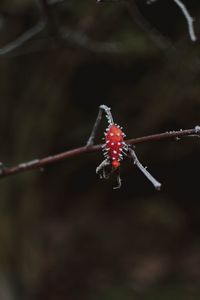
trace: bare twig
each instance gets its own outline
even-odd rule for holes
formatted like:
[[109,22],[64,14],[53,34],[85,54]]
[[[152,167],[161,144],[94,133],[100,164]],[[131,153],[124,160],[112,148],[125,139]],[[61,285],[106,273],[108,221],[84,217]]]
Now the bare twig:
[[59,42],[62,44],[66,44],[78,47],[94,53],[114,53],[116,54],[120,52],[119,46],[113,43],[96,41],[92,39],[85,33],[81,31],[77,31],[69,29],[70,28],[60,26],[57,21],[55,13],[48,0],[40,0],[40,2],[42,10],[42,14],[46,22],[46,24],[50,34]]
[[108,54],[120,54],[121,50],[120,45],[116,43],[104,42],[96,41],[92,39],[86,34],[83,32],[76,31],[65,28],[60,28],[60,40],[61,42],[65,42],[71,45],[73,45],[93,53]]
[[194,20],[193,19],[190,15],[185,5],[179,0],[173,0],[179,7],[181,10],[183,14],[184,15],[188,25],[188,29],[191,40],[195,42],[197,39],[196,35],[195,34],[193,24]]
[[60,43],[67,45],[71,45],[93,53],[108,54],[119,54],[121,50],[119,46],[113,43],[96,41],[91,39],[88,35],[82,32],[76,31],[66,28],[61,27],[57,22],[56,17],[53,10],[51,6],[54,2],[57,3],[62,2],[62,0],[40,0],[41,14],[41,19],[38,23],[28,30],[23,33],[18,37],[14,40],[4,46],[0,50],[0,56],[7,55],[12,53],[16,50],[23,46],[23,45],[41,32],[46,28],[51,36]]
[[160,190],[161,186],[161,183],[156,180],[147,170],[147,168],[142,165],[139,160],[134,150],[130,148],[129,149],[129,153],[133,160],[134,164],[135,165],[139,168],[141,172],[145,175],[148,180],[152,183],[156,190]]
[[[100,179],[108,179],[110,174],[107,174],[105,170],[106,168],[106,167],[110,166],[110,163],[108,159],[106,158],[105,160],[101,162],[101,163],[96,169],[96,173],[100,175]],[[101,173],[102,171],[102,175]]]
[[[176,5],[180,8],[186,20],[188,27],[188,31],[191,39],[194,43],[197,39],[197,38],[195,34],[193,23],[194,23],[194,19],[191,16],[188,10],[184,4],[181,0],[173,0]],[[158,0],[148,0],[147,3],[150,4],[157,1]]]
[[20,47],[31,39],[38,34],[45,28],[45,24],[43,21],[39,21],[37,24],[25,32],[13,41],[9,43],[1,48],[0,49],[0,55],[6,55],[12,52],[18,48]]
[[143,16],[138,7],[135,1],[126,0],[124,3],[126,6],[131,17],[139,28],[140,28],[146,33],[148,38],[161,50],[167,51],[165,50],[169,49],[176,50],[172,43],[165,37],[154,27],[152,26],[148,20],[144,17]]
[[102,118],[102,114],[104,110],[106,114],[106,118],[108,119],[109,124],[113,124],[114,123],[112,115],[110,111],[110,108],[105,105],[100,105],[98,115],[95,122],[90,136],[88,140],[86,145],[88,146],[92,146],[94,143],[94,139],[96,135],[98,127],[99,127],[100,122]]
[[[36,159],[28,162],[23,163],[13,167],[6,167],[2,164],[0,171],[0,176],[1,178],[13,175],[24,172],[31,171],[36,169],[40,169],[55,162],[59,161],[85,153],[100,151],[102,149],[102,145],[94,145],[89,147],[85,146],[71,150],[58,154],[40,159]],[[189,136],[193,135],[198,137],[200,133],[200,126],[194,127],[196,128],[183,130],[166,132],[142,137],[130,139],[125,142],[129,145],[133,145],[146,142],[163,140],[173,138],[180,138],[184,136]]]
[[51,5],[53,4],[48,1],[50,0],[39,0],[39,4],[41,8],[41,15],[42,19],[44,19],[47,29],[50,35],[54,37],[54,38],[58,38],[59,36],[59,27],[57,23],[55,11],[54,5]]
[[[40,5],[42,14],[42,20],[37,24],[30,29],[25,32],[13,41],[4,46],[0,50],[0,55],[5,55],[9,54],[19,48],[31,39],[42,31],[47,27],[50,34],[56,39],[61,42],[63,42],[73,46],[73,45],[94,53],[117,54],[121,53],[121,48],[119,44],[106,42],[101,42],[93,40],[86,34],[82,32],[76,31],[66,28],[61,28],[57,22],[52,8],[52,4],[62,2],[62,0],[39,0]],[[160,48],[165,49],[169,46],[172,47],[167,40],[162,37],[156,30],[150,27],[148,22],[142,17],[134,2],[132,2],[133,9],[129,5],[129,10],[137,24],[144,30],[149,34],[149,36]],[[173,0],[177,6],[178,5],[186,19],[188,25],[188,29],[192,42],[197,40],[194,30],[193,22],[194,22],[193,18],[190,15],[186,7],[181,0]],[[148,4],[157,0],[149,0]],[[102,2],[101,0],[96,2]],[[129,2],[126,2],[128,6]]]

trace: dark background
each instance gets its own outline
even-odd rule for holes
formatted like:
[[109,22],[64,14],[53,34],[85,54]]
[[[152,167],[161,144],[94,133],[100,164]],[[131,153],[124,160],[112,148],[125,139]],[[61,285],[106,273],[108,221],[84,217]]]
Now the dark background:
[[[43,172],[35,171],[3,179],[0,183],[0,300],[30,299],[60,300],[64,299],[119,300],[137,299],[142,300],[200,300],[200,231],[199,227],[200,201],[199,177],[200,161],[200,143],[198,138],[186,137],[178,141],[169,140],[138,145],[136,151],[140,159],[163,185],[161,192],[156,192],[151,185],[129,160],[123,161],[121,173],[123,184],[121,190],[112,190],[116,182],[114,177],[107,181],[101,181],[95,173],[96,166],[103,160],[102,153],[84,154],[46,167]],[[105,104],[111,107],[115,121],[123,126],[129,138],[171,130],[191,128],[200,123],[200,1],[184,1],[195,20],[195,31],[199,40],[194,44],[188,35],[187,24],[179,8],[171,1],[160,0],[149,6],[143,0],[126,2],[108,1],[97,5],[94,0],[71,0],[53,4],[48,12],[40,8],[39,1],[27,0],[0,0],[0,44],[2,48],[42,20],[47,22],[44,30],[12,51],[8,51],[0,56],[0,158],[7,166],[71,149],[86,144],[100,105]],[[57,35],[60,28],[69,33],[65,39]],[[107,122],[103,122],[97,141],[101,140]]]

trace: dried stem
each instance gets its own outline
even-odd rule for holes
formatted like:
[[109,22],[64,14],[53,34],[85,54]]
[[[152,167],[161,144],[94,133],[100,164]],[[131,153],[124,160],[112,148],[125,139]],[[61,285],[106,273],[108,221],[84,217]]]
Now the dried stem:
[[160,190],[161,186],[161,183],[156,180],[147,170],[147,168],[142,165],[139,160],[134,150],[130,148],[129,149],[129,154],[132,158],[134,163],[134,165],[136,165],[139,169],[153,185],[154,186],[156,190]]
[[193,24],[194,20],[190,15],[185,5],[179,0],[174,0],[174,2],[178,5],[182,12],[185,17],[186,20],[188,25],[188,29],[191,40],[195,42],[197,39],[196,35],[195,34]]
[[[1,163],[0,168],[0,176],[1,178],[13,175],[20,173],[34,170],[39,169],[39,170],[46,166],[58,161],[61,161],[68,158],[85,153],[96,152],[102,150],[102,145],[94,145],[89,147],[85,146],[64,152],[54,155],[50,156],[40,159],[36,159],[28,162],[22,163],[16,166],[12,167],[7,167]],[[153,141],[157,141],[172,138],[180,138],[184,136],[200,136],[200,126],[194,127],[196,128],[183,130],[166,132],[142,137],[130,139],[125,142],[129,145],[135,145],[141,143]]]
[[100,105],[98,115],[95,122],[90,136],[88,140],[86,145],[88,146],[88,147],[93,145],[94,143],[94,139],[96,135],[98,128],[102,118],[102,114],[104,110],[106,114],[106,118],[108,119],[109,124],[113,124],[114,123],[112,115],[110,111],[110,108],[105,105]]

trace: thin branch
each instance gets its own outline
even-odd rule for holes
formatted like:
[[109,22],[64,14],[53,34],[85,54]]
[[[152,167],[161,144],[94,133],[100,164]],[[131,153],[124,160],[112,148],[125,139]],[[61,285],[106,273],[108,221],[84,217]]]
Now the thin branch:
[[82,32],[76,31],[70,30],[72,29],[63,28],[58,24],[51,5],[58,3],[63,1],[61,0],[40,0],[40,6],[41,10],[42,20],[32,27],[23,33],[18,37],[14,40],[4,46],[0,50],[0,56],[7,55],[12,53],[21,47],[27,42],[40,33],[46,28],[51,36],[59,43],[66,45],[70,45],[75,46],[93,53],[108,54],[119,54],[121,51],[119,45],[113,43],[96,41],[91,39],[88,35]]
[[[47,27],[50,34],[60,42],[65,42],[69,44],[74,45],[86,50],[94,53],[107,54],[119,54],[121,51],[120,46],[121,45],[107,42],[99,42],[91,39],[85,33],[71,30],[66,28],[60,28],[57,23],[51,6],[55,3],[63,1],[61,0],[40,0],[40,4],[43,20],[39,21],[35,26],[25,32],[13,41],[4,46],[0,50],[0,56],[9,54],[15,50],[19,48],[31,39],[42,31]],[[137,24],[141,27],[148,33],[150,38],[161,48],[165,48],[168,44],[167,40],[163,38],[159,35],[157,31],[150,28],[148,23],[141,15],[134,2],[131,4],[134,5],[134,9],[130,9],[130,12],[133,16]],[[188,29],[192,42],[197,40],[194,30],[193,22],[194,22],[193,18],[190,15],[185,5],[179,0],[173,0],[177,6],[178,5],[186,19],[188,25]],[[148,3],[151,3],[157,0],[149,0]]]
[[183,14],[184,15],[188,25],[188,29],[191,40],[195,42],[197,39],[196,35],[195,34],[193,24],[194,20],[190,15],[185,5],[179,0],[173,0],[179,7],[181,10]]
[[[181,0],[173,0],[176,5],[180,8],[186,20],[188,27],[188,31],[191,39],[194,43],[197,39],[194,29],[194,25],[193,27],[194,20],[191,16],[188,10],[184,4]],[[148,0],[147,3],[150,4],[157,1],[158,0]]]
[[[76,156],[85,153],[96,152],[102,150],[102,145],[95,145],[91,147],[85,146],[64,152],[51,156],[46,157],[41,159],[36,159],[28,162],[22,163],[16,166],[12,167],[7,167],[1,163],[0,166],[0,176],[1,178],[13,175],[20,173],[34,170],[39,169],[39,170],[46,166],[58,161],[62,161],[68,158]],[[129,145],[133,145],[146,142],[163,140],[173,138],[180,138],[184,136],[200,136],[200,126],[196,126],[195,128],[191,129],[182,130],[176,131],[171,131],[158,134],[151,135],[127,140],[126,143]]]
[[18,48],[20,47],[31,39],[38,34],[45,28],[45,24],[43,21],[39,21],[38,24],[37,24],[25,32],[13,41],[9,43],[1,48],[0,49],[0,55],[6,55],[12,52]]
[[161,186],[161,183],[156,180],[147,170],[147,168],[142,165],[139,160],[134,150],[130,148],[129,149],[129,155],[132,157],[134,165],[136,165],[139,169],[153,185],[154,186],[156,190],[160,190]]
[[97,133],[98,128],[100,124],[102,118],[102,114],[104,110],[106,114],[106,117],[108,121],[109,124],[114,124],[113,118],[111,113],[110,108],[105,105],[100,105],[99,107],[99,111],[95,122],[91,133],[86,145],[88,146],[92,146],[94,144],[94,140]]
[[65,28],[60,28],[60,35],[59,37],[61,42],[65,42],[73,46],[73,45],[78,47],[84,50],[86,50],[93,53],[108,54],[120,54],[121,50],[120,45],[116,43],[96,41],[92,39],[86,34],[83,32],[76,31]]
[[40,0],[40,7],[41,5],[42,14],[46,22],[46,24],[50,34],[59,42],[62,44],[64,43],[81,48],[94,53],[102,53],[115,54],[120,53],[119,45],[117,45],[113,43],[96,41],[92,39],[85,33],[81,31],[77,31],[69,29],[70,28],[60,26],[58,22],[57,21],[56,16],[54,10],[50,4],[51,3],[47,0]]
[[161,50],[167,51],[165,50],[169,49],[176,50],[175,48],[170,41],[161,34],[156,28],[152,26],[148,20],[143,16],[138,7],[138,6],[135,1],[126,0],[124,4],[125,4],[127,8],[130,15],[134,21],[136,25],[140,28],[146,33],[148,38]]
[[49,35],[55,38],[58,38],[59,34],[59,27],[57,23],[56,14],[55,14],[56,12],[53,4],[48,1],[50,0],[39,0],[39,5],[41,9],[41,17],[44,19]]

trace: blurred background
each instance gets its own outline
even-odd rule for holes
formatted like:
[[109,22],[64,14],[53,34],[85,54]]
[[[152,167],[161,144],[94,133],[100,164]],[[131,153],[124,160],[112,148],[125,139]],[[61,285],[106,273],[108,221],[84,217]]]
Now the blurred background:
[[[168,140],[137,145],[136,153],[148,170],[163,184],[161,192],[156,192],[151,185],[129,160],[124,160],[121,171],[123,183],[121,190],[112,190],[116,183],[115,177],[105,181],[99,179],[95,172],[96,167],[103,159],[102,153],[84,154],[47,167],[41,172],[37,170],[0,180],[0,300],[30,299],[59,300],[67,299],[108,300],[175,300],[200,300],[200,226],[199,218],[200,206],[199,173],[200,163],[200,143],[198,138],[186,137],[179,140]],[[161,0],[149,5],[144,0],[134,1],[107,1],[97,4],[92,0],[47,1],[24,0],[0,0],[0,97],[1,101],[0,118],[0,160],[8,166],[75,148],[85,144],[91,131],[100,104],[111,106],[114,120],[123,127],[129,138],[171,130],[191,128],[200,123],[200,2],[195,0],[183,0],[195,21],[195,31],[198,39],[196,43],[192,42],[188,34],[187,24],[180,10],[173,1]],[[107,121],[103,121],[96,142],[101,141]]]

